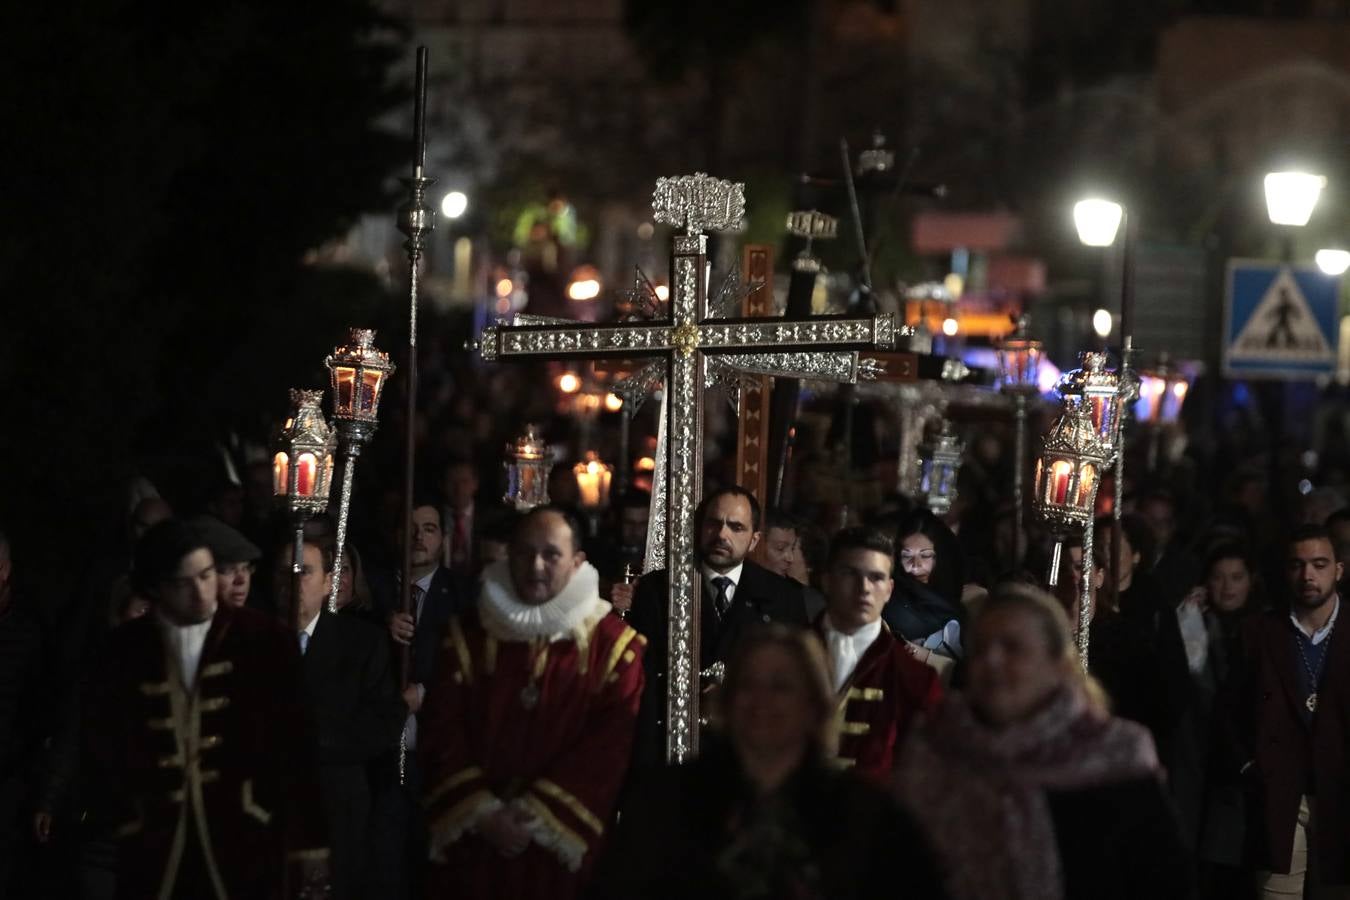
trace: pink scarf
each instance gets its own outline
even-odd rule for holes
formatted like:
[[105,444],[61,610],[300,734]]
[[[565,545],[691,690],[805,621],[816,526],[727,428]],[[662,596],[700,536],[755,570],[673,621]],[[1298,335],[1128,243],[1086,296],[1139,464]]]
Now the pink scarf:
[[896,788],[900,800],[927,833],[943,869],[952,900],[1060,900],[1063,892],[1062,871],[1046,790],[1075,790],[1161,773],[1151,736],[1139,725],[1113,718],[1092,706],[1081,686],[1067,687],[1031,718],[997,731],[978,721],[963,697],[951,694],[932,720],[906,740],[897,771]]

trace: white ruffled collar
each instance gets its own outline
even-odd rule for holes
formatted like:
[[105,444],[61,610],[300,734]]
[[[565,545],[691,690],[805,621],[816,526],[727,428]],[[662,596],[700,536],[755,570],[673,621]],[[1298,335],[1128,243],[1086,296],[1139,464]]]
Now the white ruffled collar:
[[584,640],[593,624],[609,612],[611,605],[599,597],[599,574],[589,562],[583,562],[559,595],[540,605],[526,604],[517,599],[506,560],[490,564],[483,572],[483,586],[478,603],[478,611],[482,625],[490,635],[504,641],[526,641],[545,638],[551,642],[562,640]]

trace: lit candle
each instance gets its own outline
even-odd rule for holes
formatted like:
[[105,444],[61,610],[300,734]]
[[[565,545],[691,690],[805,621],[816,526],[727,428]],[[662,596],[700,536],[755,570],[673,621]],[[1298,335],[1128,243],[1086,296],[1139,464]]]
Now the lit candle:
[[603,507],[608,498],[611,473],[608,466],[593,458],[584,463],[578,463],[574,468],[574,475],[578,486],[580,505],[587,509],[598,509]]
[[1053,465],[1051,470],[1052,482],[1051,498],[1054,504],[1063,504],[1067,500],[1070,472],[1071,468],[1068,462],[1059,459]]
[[311,496],[314,491],[317,462],[313,454],[305,453],[299,457],[298,466],[297,495],[302,496]]

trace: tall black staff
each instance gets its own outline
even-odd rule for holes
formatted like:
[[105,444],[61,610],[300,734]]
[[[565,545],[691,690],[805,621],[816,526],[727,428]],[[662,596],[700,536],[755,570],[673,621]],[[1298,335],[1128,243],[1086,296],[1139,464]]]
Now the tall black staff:
[[[435,210],[426,200],[426,191],[435,180],[424,175],[426,83],[428,51],[424,45],[417,49],[415,96],[414,164],[411,178],[400,179],[408,189],[408,200],[399,209],[398,229],[407,237],[404,245],[409,261],[409,326],[406,368],[405,475],[404,485],[402,563],[400,585],[400,612],[412,615],[412,525],[414,478],[416,455],[417,329],[417,309],[420,277],[419,264],[427,239],[435,226]],[[410,645],[403,645],[400,657],[401,682],[406,688],[410,671]]]

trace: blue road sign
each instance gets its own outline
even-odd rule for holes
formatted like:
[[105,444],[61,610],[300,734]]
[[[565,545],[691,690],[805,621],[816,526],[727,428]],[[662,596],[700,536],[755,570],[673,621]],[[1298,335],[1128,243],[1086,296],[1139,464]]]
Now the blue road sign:
[[1339,331],[1339,278],[1327,275],[1312,267],[1301,267],[1251,260],[1231,260],[1228,269],[1225,317],[1223,365],[1225,375],[1238,378],[1309,379],[1336,374]]

